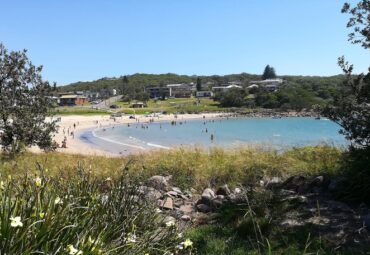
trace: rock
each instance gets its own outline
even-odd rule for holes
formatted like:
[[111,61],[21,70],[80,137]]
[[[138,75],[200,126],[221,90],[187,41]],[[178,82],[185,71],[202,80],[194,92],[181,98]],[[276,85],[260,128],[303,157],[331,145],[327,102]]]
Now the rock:
[[146,199],[147,197],[148,199],[153,201],[161,198],[162,196],[161,192],[160,192],[156,190],[151,190],[153,191],[150,191],[146,194],[145,195]]
[[286,181],[281,184],[282,188],[288,190],[292,190],[297,192],[301,191],[303,187],[306,183],[305,184],[306,178],[303,176],[298,175],[296,176],[292,176],[286,180]]
[[200,201],[198,201],[198,203],[203,204],[210,206],[211,206],[212,200],[214,197],[215,199],[215,194],[213,190],[209,188],[208,188],[204,190],[201,197]]
[[174,191],[169,191],[165,194],[171,197],[177,197],[178,195],[178,193]]
[[212,207],[216,209],[218,209],[222,207],[224,200],[220,198],[216,197],[216,198],[212,200]]
[[226,184],[222,186],[217,189],[216,194],[216,195],[220,195],[227,196],[231,194],[231,193],[230,189],[229,189],[227,184]]
[[161,207],[164,209],[172,210],[173,208],[173,199],[169,197],[165,198]]
[[211,199],[215,197],[215,194],[213,190],[209,188],[207,188],[203,191],[202,196],[202,197],[206,197],[211,198]]
[[281,189],[279,192],[280,195],[283,196],[289,196],[294,195],[297,193],[294,191],[289,190]]
[[282,184],[282,179],[279,177],[272,177],[272,178],[267,180],[267,182],[265,186],[268,189],[272,189],[276,187],[280,186],[281,182]]
[[172,191],[173,191],[180,195],[181,193],[182,195],[182,192],[180,188],[176,187],[172,187]]
[[307,197],[299,195],[293,195],[289,196],[282,200],[283,201],[295,202],[302,203],[307,203],[308,200]]
[[180,219],[184,221],[190,221],[191,219],[192,218],[188,215],[183,215],[183,217],[182,215]]
[[211,211],[211,207],[205,204],[198,204],[197,206],[197,210],[200,212],[207,213]]
[[238,194],[242,193],[242,189],[238,187],[237,186],[234,190],[234,194]]
[[308,223],[312,223],[311,224],[323,226],[328,224],[330,223],[330,219],[325,217],[321,217],[315,216],[316,217],[312,217],[305,221]]
[[174,217],[170,216],[166,216],[163,220],[163,222],[165,225],[169,224],[167,225],[174,224],[175,224],[176,220]]
[[293,227],[302,226],[303,224],[303,223],[297,220],[293,219],[286,219],[279,224],[283,227],[289,228]]
[[152,176],[152,177],[148,179],[146,183],[148,187],[151,187],[158,190],[167,190],[169,186],[168,182],[172,177],[173,176],[169,176],[163,177],[165,176],[161,176],[157,175],[159,176]]
[[182,205],[178,210],[184,214],[191,214],[193,211],[193,206],[191,205]]

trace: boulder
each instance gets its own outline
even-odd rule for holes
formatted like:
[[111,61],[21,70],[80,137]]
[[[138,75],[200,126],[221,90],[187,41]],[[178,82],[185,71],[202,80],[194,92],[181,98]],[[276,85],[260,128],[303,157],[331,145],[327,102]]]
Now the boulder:
[[211,211],[211,207],[205,204],[199,204],[196,206],[198,211],[200,212],[207,213]]
[[191,205],[182,205],[178,210],[184,214],[191,214],[193,211],[193,206]]
[[181,193],[182,195],[182,192],[180,188],[176,187],[172,187],[172,191],[173,191],[180,195]]
[[213,190],[209,188],[208,188],[204,190],[201,197],[200,201],[198,201],[198,203],[203,204],[210,206],[211,206],[212,200],[214,197],[215,199],[215,194]]
[[296,192],[300,192],[303,187],[306,183],[306,179],[304,176],[298,175],[296,176],[292,176],[290,177],[285,181],[281,184],[282,188],[288,190],[292,190]]

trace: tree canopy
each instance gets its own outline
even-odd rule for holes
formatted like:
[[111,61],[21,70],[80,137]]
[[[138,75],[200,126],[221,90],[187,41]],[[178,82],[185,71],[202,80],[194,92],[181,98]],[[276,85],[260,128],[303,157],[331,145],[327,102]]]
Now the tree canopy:
[[274,68],[269,66],[270,65],[267,65],[264,70],[263,75],[262,73],[262,78],[263,80],[276,78],[276,76],[277,78],[276,73]]
[[53,143],[51,135],[55,130],[55,122],[45,120],[49,108],[53,106],[52,100],[49,96],[51,91],[51,87],[49,83],[42,80],[41,73],[42,67],[35,67],[28,58],[26,54],[26,50],[15,52],[16,51],[8,52],[4,45],[0,43],[0,140],[0,144],[3,150],[14,153],[18,153],[26,146],[36,145],[43,149],[48,149],[52,148]]

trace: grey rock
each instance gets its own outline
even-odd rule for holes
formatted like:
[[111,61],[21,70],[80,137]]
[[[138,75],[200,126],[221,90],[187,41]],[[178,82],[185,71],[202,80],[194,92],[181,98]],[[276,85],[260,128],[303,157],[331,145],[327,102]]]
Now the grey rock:
[[215,197],[215,194],[213,190],[209,188],[207,188],[203,191],[202,196],[202,197],[206,197],[211,198],[211,199]]
[[183,215],[183,217],[182,215],[180,219],[183,221],[190,221],[191,220],[191,216],[187,215]]
[[293,219],[286,219],[279,224],[283,227],[289,228],[293,227],[302,226],[303,224],[303,223],[297,220]]
[[182,194],[182,192],[180,188],[176,187],[172,187],[172,191],[176,192],[178,194]]
[[191,214],[193,211],[193,206],[191,205],[182,205],[178,210],[184,214]]
[[145,195],[146,198],[153,201],[156,200],[160,199],[162,196],[161,192],[160,192],[156,190],[152,190],[148,192]]
[[238,194],[242,193],[242,189],[238,187],[237,186],[234,190],[234,194]]
[[211,207],[205,204],[198,204],[197,206],[197,210],[200,212],[207,213],[211,211]]
[[212,207],[216,209],[217,209],[221,208],[224,202],[224,200],[216,197],[216,198],[212,200]]
[[179,194],[177,192],[173,191],[169,191],[165,194],[171,197],[177,197]]

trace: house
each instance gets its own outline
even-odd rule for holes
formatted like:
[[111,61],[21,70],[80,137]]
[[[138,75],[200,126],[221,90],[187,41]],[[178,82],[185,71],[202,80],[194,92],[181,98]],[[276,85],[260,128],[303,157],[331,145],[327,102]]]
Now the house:
[[164,98],[169,97],[170,89],[166,87],[149,87],[151,88],[146,88],[146,90],[149,94],[151,99],[152,98],[162,98],[164,95]]
[[216,86],[212,88],[212,91],[216,93],[217,92],[226,92],[230,90],[231,89],[242,89],[244,88],[238,85],[229,85],[227,86]]
[[213,96],[213,92],[211,91],[197,91],[196,93],[196,97],[211,97]]
[[63,95],[59,97],[59,104],[62,106],[77,106],[85,104],[87,102],[87,98],[84,96],[73,94],[69,94],[71,95]]
[[146,107],[146,104],[142,102],[134,102],[136,103],[132,103],[131,106],[133,108],[142,108]]
[[269,79],[258,81],[250,81],[250,85],[251,84],[248,88],[254,85],[261,86],[265,88],[269,91],[274,92],[272,91],[276,91],[284,84],[284,80],[279,78],[275,78],[277,79]]
[[167,87],[169,90],[169,97],[182,98],[187,98],[191,97],[192,94],[195,89],[195,85],[192,83],[188,84],[184,83],[180,84],[171,84],[167,85]]

